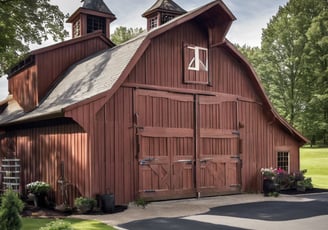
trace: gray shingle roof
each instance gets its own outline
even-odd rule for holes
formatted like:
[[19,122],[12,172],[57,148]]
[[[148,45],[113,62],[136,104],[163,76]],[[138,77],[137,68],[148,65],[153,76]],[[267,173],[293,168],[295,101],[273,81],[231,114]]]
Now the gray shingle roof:
[[107,6],[103,1],[104,0],[84,0],[84,3],[82,7],[88,9],[97,11],[110,14],[113,14]]
[[62,109],[74,104],[82,101],[104,92],[109,91],[118,79],[146,37],[147,33],[145,33],[123,44],[91,56],[71,66],[69,70],[64,75],[58,84],[40,104],[36,109],[31,112],[24,114],[22,108],[15,104],[15,106],[8,106],[6,110],[0,115],[0,124],[18,122],[52,114],[60,113]]
[[157,2],[146,11],[143,15],[144,16],[145,16],[157,10],[167,11],[172,12],[174,12],[178,14],[183,14],[187,12],[172,0],[157,0]]

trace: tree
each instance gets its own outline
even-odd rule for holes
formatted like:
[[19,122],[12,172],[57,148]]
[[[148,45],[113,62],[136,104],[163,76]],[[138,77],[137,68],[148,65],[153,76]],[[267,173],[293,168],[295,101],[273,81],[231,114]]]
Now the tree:
[[261,49],[258,47],[252,47],[245,45],[241,46],[237,44],[235,44],[236,48],[243,54],[252,65],[254,68],[259,78],[260,76],[260,79],[263,72],[263,66],[264,66],[262,62],[263,58],[263,55]]
[[21,229],[22,223],[20,212],[22,212],[24,204],[23,203],[18,196],[18,194],[10,189],[8,189],[1,198],[0,217],[0,229],[5,230],[16,230]]
[[16,64],[29,50],[29,45],[33,43],[41,44],[45,40],[46,40],[51,36],[54,41],[62,40],[69,34],[64,28],[64,23],[65,15],[59,10],[58,6],[49,4],[50,0],[0,0],[0,75],[1,75],[14,64]]
[[271,100],[279,112],[292,124],[301,130],[305,112],[309,110],[309,104],[314,94],[317,90],[315,82],[318,80],[313,71],[314,65],[309,63],[316,63],[317,55],[311,56],[309,52],[317,48],[308,46],[311,41],[308,33],[311,29],[315,20],[322,20],[317,17],[327,10],[328,0],[290,0],[284,7],[280,7],[278,12],[269,22],[266,29],[263,30],[261,47],[265,68],[260,69],[264,72],[260,75]]
[[306,62],[308,66],[309,75],[313,75],[314,80],[312,83],[314,86],[311,99],[305,112],[302,128],[311,139],[315,142],[316,139],[322,139],[324,144],[328,143],[327,137],[328,133],[328,62],[328,8],[325,9],[318,16],[313,19],[309,29],[306,34],[309,42],[307,43],[305,48],[308,55],[306,57]]
[[111,36],[111,41],[118,45],[135,37],[145,31],[141,28],[129,28],[121,26],[117,28],[116,28],[114,32]]

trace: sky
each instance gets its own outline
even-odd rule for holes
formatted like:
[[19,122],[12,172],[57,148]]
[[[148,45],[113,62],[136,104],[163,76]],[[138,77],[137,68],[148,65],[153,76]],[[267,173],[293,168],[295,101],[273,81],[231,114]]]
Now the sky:
[[[272,17],[278,12],[279,6],[285,5],[289,0],[222,0],[224,2],[237,19],[233,23],[227,36],[230,41],[241,45],[256,46],[260,46],[261,40],[262,29],[266,27]],[[146,19],[141,17],[144,12],[154,4],[156,0],[104,0],[104,1],[117,18],[111,25],[111,32],[114,32],[115,28],[120,26],[131,27],[146,27]],[[60,10],[71,15],[82,4],[80,0],[50,0],[51,4],[59,6]],[[179,5],[187,11],[200,7],[212,1],[213,0],[173,0]],[[0,101],[6,98],[8,94],[7,85],[7,79],[4,77],[0,77]],[[48,40],[40,46],[34,45],[30,46],[31,50],[54,44],[52,40]],[[66,30],[71,31],[71,24],[66,24]]]

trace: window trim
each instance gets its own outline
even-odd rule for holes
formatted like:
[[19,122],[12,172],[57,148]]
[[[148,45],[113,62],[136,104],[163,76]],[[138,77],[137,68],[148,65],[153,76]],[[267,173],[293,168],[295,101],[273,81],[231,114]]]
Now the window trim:
[[155,16],[149,19],[149,25],[150,29],[157,28],[159,26],[158,17],[159,16]]
[[[277,163],[277,168],[280,168],[284,170],[289,173],[290,173],[290,151],[288,150],[277,150],[277,159],[276,157]],[[279,154],[286,154],[287,152],[287,170],[286,171],[285,166],[282,166],[278,164],[280,163],[279,158],[285,158],[286,158],[286,156],[282,156],[280,157]],[[285,160],[281,163],[285,164],[285,162],[286,160]]]
[[209,85],[209,87],[211,83],[210,76],[210,60],[209,62],[210,54],[210,49],[206,46],[197,45],[188,43],[183,43],[183,82],[186,84],[194,84]]

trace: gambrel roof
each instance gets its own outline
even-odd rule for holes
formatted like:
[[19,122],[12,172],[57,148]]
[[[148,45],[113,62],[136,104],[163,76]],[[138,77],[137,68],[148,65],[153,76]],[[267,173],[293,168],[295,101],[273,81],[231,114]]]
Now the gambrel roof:
[[[208,15],[203,17],[208,23],[212,24],[215,19],[212,16],[220,12],[219,17],[229,18],[232,22],[235,18],[222,1],[214,1],[204,6],[180,16],[161,26],[153,30],[146,32],[131,40],[123,44],[91,56],[73,65],[64,75],[61,80],[35,110],[25,114],[22,109],[13,104],[8,106],[1,115],[0,120],[0,126],[52,117],[60,117],[64,116],[65,112],[87,103],[96,98],[104,97],[108,100],[116,91],[128,76],[133,67],[149,45],[152,38],[156,37],[175,27],[195,18],[202,18],[202,15],[210,12],[210,18]],[[247,61],[228,40],[223,40],[222,45],[243,64],[248,72],[255,89],[262,100],[264,108],[286,129],[302,143],[308,142],[307,140],[283,119],[278,114],[274,109],[265,93],[263,88],[252,67]],[[230,25],[225,25],[225,31],[229,29]]]

